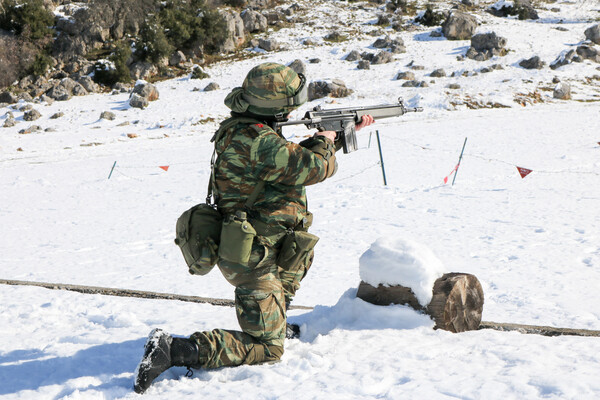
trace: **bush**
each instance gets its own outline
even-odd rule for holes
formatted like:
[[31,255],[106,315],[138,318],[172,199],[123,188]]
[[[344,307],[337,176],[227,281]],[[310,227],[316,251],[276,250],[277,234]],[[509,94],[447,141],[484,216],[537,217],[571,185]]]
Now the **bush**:
[[225,41],[227,32],[225,20],[217,11],[206,6],[204,0],[169,0],[164,3],[158,14],[146,20],[140,31],[140,39],[136,44],[137,49],[136,56],[148,61],[156,63],[162,58],[167,57],[175,50],[181,50],[187,52],[201,48],[210,53],[217,51],[220,45]]
[[140,30],[138,40],[136,43],[136,56],[140,58],[154,63],[158,63],[162,59],[169,56],[174,51],[174,47],[169,42],[164,32],[164,28],[160,23],[158,17],[153,17],[143,24]]
[[52,64],[52,60],[50,56],[45,52],[39,52],[36,56],[34,61],[30,68],[30,73],[36,76],[44,76]]
[[10,86],[17,80],[24,77],[34,62],[39,51],[33,44],[25,41],[21,38],[11,35],[0,36],[0,88]]
[[7,0],[4,5],[4,10],[0,16],[0,28],[10,31],[28,40],[33,41],[52,35],[53,31],[51,27],[54,25],[54,15],[45,8],[42,0],[27,0],[23,1],[13,0]]
[[425,26],[437,26],[441,24],[445,17],[442,13],[433,11],[432,5],[428,4],[424,13],[419,17],[415,18],[415,22],[419,23]]
[[94,81],[107,86],[112,86],[118,82],[127,82],[131,81],[130,72],[126,62],[132,53],[130,48],[126,43],[122,42],[117,44],[113,52],[108,59],[102,59],[97,61],[94,66]]

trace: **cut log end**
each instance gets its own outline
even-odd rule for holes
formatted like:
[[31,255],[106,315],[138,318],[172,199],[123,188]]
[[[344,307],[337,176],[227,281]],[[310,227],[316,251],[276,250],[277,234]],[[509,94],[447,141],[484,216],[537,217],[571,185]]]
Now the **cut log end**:
[[436,280],[432,290],[433,294],[431,302],[425,308],[421,305],[410,288],[398,285],[392,286],[382,286],[374,287],[367,283],[361,282],[356,296],[363,300],[376,305],[388,305],[392,304],[407,305],[416,310],[424,312],[432,317],[435,323],[435,329],[441,329],[453,332],[461,332],[478,329],[481,321],[484,299],[483,291],[480,283],[474,275],[462,273],[449,273]]

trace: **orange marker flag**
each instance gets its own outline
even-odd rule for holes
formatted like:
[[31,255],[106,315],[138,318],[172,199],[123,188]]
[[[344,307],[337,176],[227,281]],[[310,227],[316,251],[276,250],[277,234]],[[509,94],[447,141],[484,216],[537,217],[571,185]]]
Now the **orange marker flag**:
[[517,166],[518,171],[522,178],[524,178],[533,171],[532,170]]
[[160,166],[158,167],[164,170],[164,171],[168,171],[169,167],[170,166]]

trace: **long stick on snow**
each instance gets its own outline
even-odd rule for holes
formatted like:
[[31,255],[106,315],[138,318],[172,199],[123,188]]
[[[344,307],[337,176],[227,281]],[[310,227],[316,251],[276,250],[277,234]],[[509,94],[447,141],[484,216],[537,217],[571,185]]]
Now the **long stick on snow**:
[[[234,300],[194,296],[137,290],[67,284],[14,280],[0,279],[0,284],[18,286],[33,286],[56,290],[72,291],[85,294],[94,294],[152,299],[173,300],[198,303],[203,303],[218,306],[224,306],[235,307]],[[564,328],[506,323],[501,323],[486,321],[482,321],[479,326],[479,329],[492,329],[502,331],[515,331],[526,334],[537,334],[547,336],[553,336],[572,335],[577,336],[600,337],[600,331],[594,330]],[[298,305],[290,305],[289,309],[311,310],[315,307]]]

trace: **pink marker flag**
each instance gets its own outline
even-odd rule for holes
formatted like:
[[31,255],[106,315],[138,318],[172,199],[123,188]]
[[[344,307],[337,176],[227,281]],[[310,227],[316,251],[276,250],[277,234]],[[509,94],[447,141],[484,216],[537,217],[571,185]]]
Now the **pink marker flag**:
[[445,185],[448,181],[450,176],[452,176],[452,174],[456,172],[459,166],[459,164],[457,164],[453,170],[444,178],[444,183]]

